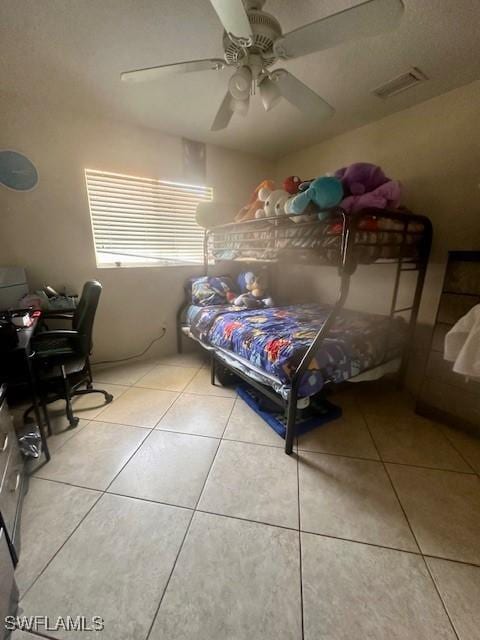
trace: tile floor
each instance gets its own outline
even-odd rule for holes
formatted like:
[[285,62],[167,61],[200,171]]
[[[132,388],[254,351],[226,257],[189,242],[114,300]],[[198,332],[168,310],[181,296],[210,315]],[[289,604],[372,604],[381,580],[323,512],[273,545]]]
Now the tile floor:
[[[99,637],[105,640],[364,640],[480,640],[480,441],[416,416],[407,397],[376,384],[342,390],[333,399],[343,406],[343,417],[298,439],[295,456],[286,457],[281,439],[229,389],[210,385],[209,372],[195,354],[96,369],[96,382],[116,397],[106,408],[97,397],[80,397],[74,402],[81,422],[77,429],[65,431],[66,422],[59,405],[53,407],[54,436],[50,438],[52,461],[35,470],[25,500],[22,521],[22,553],[17,575],[24,615],[72,616],[102,616],[106,625]],[[71,638],[78,633],[48,631],[47,638]],[[14,640],[35,639],[31,633],[15,632]]]

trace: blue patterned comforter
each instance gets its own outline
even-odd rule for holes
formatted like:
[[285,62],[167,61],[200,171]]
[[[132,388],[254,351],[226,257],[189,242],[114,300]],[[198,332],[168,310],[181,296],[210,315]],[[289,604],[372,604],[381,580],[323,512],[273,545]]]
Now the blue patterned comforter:
[[[288,386],[296,368],[330,311],[331,306],[314,304],[303,304],[291,306],[249,310],[230,306],[211,306],[200,308],[188,315],[192,334],[202,342],[237,354],[257,367],[281,381],[282,385]],[[406,337],[407,324],[400,318],[393,321],[389,332],[389,317],[343,310],[313,360],[301,383],[299,396],[304,397],[317,393],[326,382],[341,382],[398,355]]]

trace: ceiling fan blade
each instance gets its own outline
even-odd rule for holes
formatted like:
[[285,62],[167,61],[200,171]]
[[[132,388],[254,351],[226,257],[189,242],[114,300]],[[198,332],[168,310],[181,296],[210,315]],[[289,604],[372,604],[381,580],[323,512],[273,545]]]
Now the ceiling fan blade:
[[210,0],[210,1],[220,20],[227,34],[231,35],[238,39],[244,40],[249,42],[253,42],[253,35],[250,23],[242,1],[243,0]]
[[306,25],[286,34],[275,42],[273,48],[276,55],[280,57],[290,58],[304,55],[336,46],[350,40],[376,35],[395,28],[401,19],[404,9],[403,0],[367,0],[355,6]]
[[274,107],[279,101],[282,97],[278,86],[276,82],[267,77],[265,77],[258,86],[260,91],[261,100],[265,111],[268,111]]
[[278,87],[280,93],[286,100],[299,109],[306,115],[312,116],[318,119],[326,119],[334,114],[334,109],[315,92],[287,71],[283,69],[279,69],[272,74],[274,81]]
[[121,80],[128,82],[140,82],[153,80],[167,75],[170,73],[180,73],[201,71],[208,70],[222,70],[226,65],[225,60],[219,59],[202,59],[197,60],[181,62],[134,70],[121,73]]
[[211,127],[211,131],[216,131],[221,130],[227,127],[230,121],[233,114],[232,99],[231,95],[229,91],[227,91],[213,122]]

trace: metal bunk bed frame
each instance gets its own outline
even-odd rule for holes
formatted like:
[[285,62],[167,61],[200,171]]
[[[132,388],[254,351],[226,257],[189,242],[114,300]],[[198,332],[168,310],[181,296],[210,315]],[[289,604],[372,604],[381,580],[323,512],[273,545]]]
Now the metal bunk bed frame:
[[[356,233],[365,231],[358,224],[367,216],[375,216],[399,222],[403,225],[402,230],[382,230],[377,233],[402,233],[401,243],[381,243],[380,247],[392,246],[398,249],[398,257],[373,260],[372,264],[397,264],[389,316],[391,329],[393,318],[399,313],[410,312],[408,335],[402,354],[398,380],[402,380],[405,373],[414,332],[429,258],[432,238],[432,225],[428,218],[408,212],[402,212],[386,210],[363,210],[354,214],[347,214],[341,209],[337,208],[330,212],[342,220],[342,226],[339,261],[336,265],[320,263],[324,266],[338,266],[340,283],[337,299],[325,321],[306,352],[292,377],[290,391],[286,400],[269,387],[252,378],[246,373],[231,366],[214,347],[209,348],[211,356],[211,383],[215,385],[216,361],[285,410],[286,422],[285,453],[291,455],[296,434],[296,420],[298,408],[298,395],[300,383],[312,360],[327,336],[335,320],[343,308],[348,296],[351,278],[359,263],[357,247],[377,246],[377,242],[358,242]],[[204,275],[208,275],[210,260],[209,249],[216,235],[232,235],[253,232],[267,221],[272,224],[272,233],[267,232],[267,249],[274,257],[267,259],[243,258],[244,262],[273,262],[280,265],[278,246],[278,229],[285,225],[286,219],[273,216],[239,223],[230,223],[207,229],[204,236]],[[398,297],[402,272],[418,271],[412,305],[407,307],[397,308]],[[182,349],[182,317],[188,303],[184,302],[179,309],[177,315],[177,348],[180,353]],[[418,254],[414,256],[408,255],[408,237],[421,233],[421,238],[418,244]],[[292,230],[321,225],[316,214],[311,214],[312,221],[292,223]],[[408,230],[411,222],[423,224],[423,232]],[[370,369],[377,368],[381,362]],[[263,242],[255,238],[254,242]],[[232,257],[230,261],[239,261]],[[387,356],[383,362],[389,361]],[[217,261],[229,260],[225,258]]]

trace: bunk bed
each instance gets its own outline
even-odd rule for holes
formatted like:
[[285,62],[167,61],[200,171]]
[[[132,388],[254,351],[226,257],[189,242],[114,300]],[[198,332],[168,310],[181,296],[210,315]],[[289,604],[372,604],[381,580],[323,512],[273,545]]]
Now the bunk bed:
[[[285,452],[291,455],[296,431],[297,413],[327,384],[336,383],[373,371],[386,371],[393,361],[400,361],[399,376],[403,376],[414,331],[432,241],[432,226],[428,218],[403,210],[365,209],[353,215],[336,208],[325,212],[302,215],[301,219],[275,216],[236,223],[230,223],[207,229],[204,238],[204,275],[209,275],[210,267],[227,262],[267,265],[280,270],[288,264],[326,265],[337,268],[340,277],[338,295],[334,305],[316,304],[289,305],[267,309],[241,309],[228,305],[192,306],[191,289],[187,284],[185,300],[177,313],[177,345],[180,352],[184,335],[197,341],[211,356],[211,380],[214,385],[217,368],[235,374],[285,411]],[[343,309],[349,292],[351,277],[361,264],[395,264],[395,274],[389,314],[381,315]],[[400,282],[403,272],[417,272],[412,304],[398,307]],[[270,358],[272,349],[283,350],[283,358]]]

